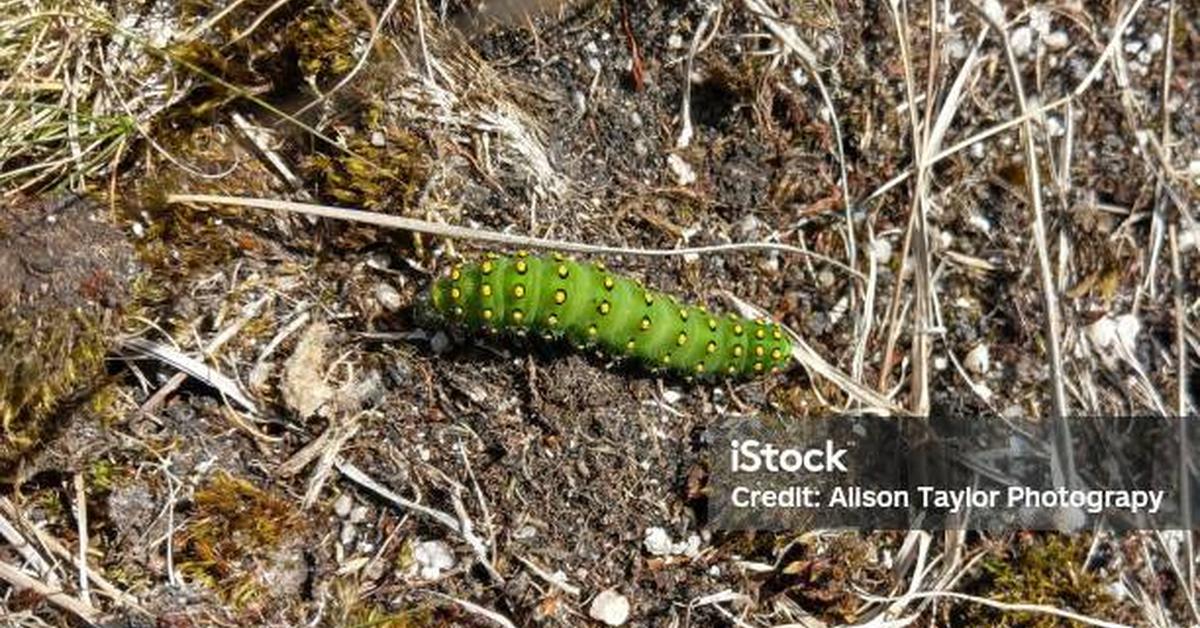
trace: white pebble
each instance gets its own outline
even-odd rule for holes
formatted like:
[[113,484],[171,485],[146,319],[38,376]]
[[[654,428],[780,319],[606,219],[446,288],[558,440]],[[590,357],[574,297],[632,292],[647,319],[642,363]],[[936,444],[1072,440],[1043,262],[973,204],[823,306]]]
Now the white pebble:
[[613,589],[608,589],[598,594],[593,600],[589,608],[589,617],[610,626],[620,626],[628,621],[630,610],[630,604],[625,597]]
[[1070,42],[1068,34],[1064,31],[1059,30],[1050,33],[1045,36],[1041,40],[1048,50],[1055,51],[1060,51],[1066,48]]
[[679,49],[683,47],[683,39],[681,35],[677,33],[674,33],[669,36],[667,40],[667,44],[668,48],[673,49]]
[[420,576],[427,580],[434,580],[441,576],[442,571],[453,568],[456,563],[454,555],[451,549],[445,542],[438,540],[432,541],[423,541],[416,544],[413,551],[413,558],[419,567]]
[[443,332],[438,330],[430,340],[431,348],[435,354],[439,355],[446,352],[450,345],[450,338]]
[[352,525],[348,523],[342,526],[340,534],[340,541],[343,546],[350,546],[354,541],[357,535],[357,529]]
[[1003,6],[999,0],[985,0],[982,7],[984,13],[989,19],[999,24],[1004,24],[1006,21],[1005,12]]
[[979,344],[968,353],[964,360],[964,366],[973,373],[982,375],[987,373],[990,369],[990,351],[987,344]]
[[933,364],[935,371],[944,371],[948,366],[948,361],[945,357],[941,356],[934,357]]
[[1147,38],[1146,45],[1146,51],[1151,55],[1156,54],[1162,50],[1164,46],[1164,40],[1161,34],[1157,33],[1153,33]]
[[369,513],[368,507],[364,505],[359,505],[351,510],[349,514],[349,519],[350,523],[355,524],[360,523],[366,520]]
[[374,147],[384,147],[386,144],[386,138],[383,132],[377,130],[372,132],[370,142]]
[[393,312],[399,310],[402,305],[402,300],[398,291],[389,284],[382,282],[376,285],[375,292],[376,299],[384,309]]
[[880,238],[874,240],[871,253],[875,261],[880,264],[887,264],[890,260],[893,254],[893,246],[889,240]]
[[1034,34],[1031,28],[1024,26],[1016,28],[1012,32],[1010,41],[1014,54],[1018,56],[1025,56],[1029,54],[1032,48]]
[[1127,53],[1131,54],[1135,54],[1142,50],[1144,44],[1140,41],[1136,40],[1132,40],[1125,43],[1124,49]]
[[1052,137],[1057,137],[1062,136],[1065,132],[1063,125],[1058,116],[1051,115],[1046,118],[1046,129],[1048,134]]
[[667,531],[661,527],[654,526],[646,529],[643,544],[648,553],[658,556],[666,556],[672,554],[673,543]]
[[667,157],[667,164],[679,185],[686,186],[695,182],[697,177],[693,167],[676,154],[672,154]]
[[346,518],[349,514],[353,505],[353,499],[347,494],[343,494],[334,502],[334,513],[340,518]]

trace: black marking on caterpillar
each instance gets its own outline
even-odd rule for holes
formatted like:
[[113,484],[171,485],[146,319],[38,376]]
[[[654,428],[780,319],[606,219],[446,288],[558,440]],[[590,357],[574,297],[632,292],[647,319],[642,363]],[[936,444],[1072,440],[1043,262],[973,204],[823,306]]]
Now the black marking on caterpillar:
[[664,369],[688,376],[750,376],[777,371],[791,361],[791,343],[779,325],[763,320],[752,321],[732,314],[716,315],[702,306],[681,303],[672,296],[644,288],[638,281],[609,272],[601,263],[585,264],[558,255],[532,256],[524,254],[501,256],[492,254],[479,263],[455,266],[447,277],[433,283],[426,303],[440,318],[476,330],[538,333],[551,338],[565,338],[578,347],[598,347],[613,355],[634,359],[653,369]]

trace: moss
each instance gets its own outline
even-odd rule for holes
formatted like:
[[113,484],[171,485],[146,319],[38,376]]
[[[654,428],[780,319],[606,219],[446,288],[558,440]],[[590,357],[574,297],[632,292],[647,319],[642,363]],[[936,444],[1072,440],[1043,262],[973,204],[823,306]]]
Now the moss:
[[[1091,540],[1087,537],[1051,534],[1032,538],[998,548],[981,561],[978,576],[963,587],[963,592],[1002,602],[1047,605],[1113,621],[1132,620],[1134,616],[1107,593],[1105,577],[1083,567]],[[1062,625],[1061,620],[1049,615],[1019,612],[1009,613],[981,605],[964,603],[952,607],[950,619],[951,625],[968,625],[1049,627]]]
[[[369,126],[368,119],[376,115],[369,109],[364,111],[358,127],[364,131],[345,139],[347,152],[330,153],[317,151],[306,159],[303,167],[306,178],[315,182],[320,195],[329,202],[375,209],[386,206],[408,208],[415,206],[419,194],[429,176],[429,160],[423,143],[416,135],[405,129]],[[381,146],[375,146],[369,137],[373,132],[382,134],[384,141]]]
[[223,599],[239,608],[243,608],[260,598],[267,589],[260,576],[260,566],[269,563],[272,552],[304,529],[304,525],[294,505],[281,496],[259,488],[247,481],[220,471],[194,494],[192,520],[179,534],[177,542],[181,550],[180,570],[189,578],[218,593]]

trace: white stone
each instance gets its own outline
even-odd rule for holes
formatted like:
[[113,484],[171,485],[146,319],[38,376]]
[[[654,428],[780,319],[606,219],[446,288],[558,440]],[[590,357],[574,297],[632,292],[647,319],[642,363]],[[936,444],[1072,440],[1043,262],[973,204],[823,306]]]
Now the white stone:
[[677,33],[672,33],[667,40],[667,44],[668,48],[673,49],[679,49],[683,47],[683,39],[681,35]]
[[667,164],[671,171],[677,183],[682,186],[686,186],[695,182],[697,178],[695,171],[683,158],[676,154],[672,154],[667,157]]
[[353,501],[349,494],[343,494],[334,502],[334,513],[340,518],[346,518],[349,514],[353,505]]
[[1135,54],[1142,50],[1143,46],[1144,46],[1143,42],[1136,40],[1130,40],[1132,41],[1127,41],[1124,47],[1125,52],[1131,54]]
[[1066,48],[1070,42],[1067,32],[1059,30],[1060,31],[1054,31],[1044,36],[1041,40],[1048,50],[1055,51],[1060,51]]
[[1010,41],[1014,54],[1018,56],[1027,56],[1031,51],[1034,39],[1034,34],[1031,28],[1025,26],[1016,28],[1012,31]]
[[1062,123],[1057,116],[1050,115],[1046,119],[1046,129],[1048,134],[1052,137],[1059,137],[1064,135],[1065,131]]
[[1006,20],[1005,13],[1003,6],[999,0],[985,0],[982,6],[984,14],[990,19],[1001,25],[1005,24]]
[[887,264],[890,260],[893,254],[893,247],[890,241],[886,239],[878,238],[873,241],[871,253],[875,261],[880,264]]
[[445,542],[438,540],[432,541],[424,541],[417,543],[413,550],[413,557],[419,568],[420,575],[423,579],[432,580],[439,578],[444,570],[452,569],[457,562],[451,549]]
[[438,331],[433,336],[430,342],[431,348],[435,354],[439,355],[446,352],[450,345],[450,339],[444,332]]
[[1164,46],[1164,40],[1161,34],[1157,33],[1153,33],[1147,38],[1146,45],[1146,52],[1152,55],[1156,54],[1162,50]]
[[375,289],[375,296],[380,305],[387,311],[394,312],[400,309],[402,305],[402,300],[398,291],[388,283],[380,282]]
[[386,144],[386,138],[383,132],[377,130],[372,132],[370,142],[374,147],[384,147]]
[[349,514],[349,519],[350,523],[355,524],[360,523],[366,520],[369,513],[368,507],[364,505],[359,505],[351,510]]
[[608,589],[598,594],[593,600],[589,608],[589,617],[610,626],[621,626],[627,622],[630,614],[630,605],[628,599],[613,589]]
[[672,554],[673,543],[667,531],[661,527],[654,526],[646,529],[643,544],[648,553],[658,556],[666,556]]
[[972,349],[967,355],[964,360],[964,366],[972,372],[980,375],[985,374],[990,370],[990,351],[988,345],[981,343]]

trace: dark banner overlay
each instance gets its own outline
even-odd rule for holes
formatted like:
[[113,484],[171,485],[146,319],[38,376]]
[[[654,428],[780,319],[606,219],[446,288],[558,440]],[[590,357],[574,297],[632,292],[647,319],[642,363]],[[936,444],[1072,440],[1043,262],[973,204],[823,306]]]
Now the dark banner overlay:
[[710,447],[709,518],[712,528],[732,530],[773,530],[805,528],[870,529],[1082,530],[1101,525],[1109,529],[1191,529],[1200,519],[1200,461],[1195,454],[1200,437],[1200,417],[1074,417],[1061,422],[961,417],[900,417],[850,416],[821,419],[760,418],[731,420],[710,428],[706,436]]

